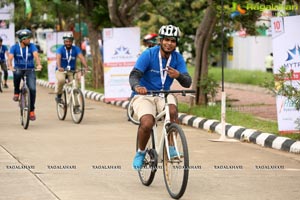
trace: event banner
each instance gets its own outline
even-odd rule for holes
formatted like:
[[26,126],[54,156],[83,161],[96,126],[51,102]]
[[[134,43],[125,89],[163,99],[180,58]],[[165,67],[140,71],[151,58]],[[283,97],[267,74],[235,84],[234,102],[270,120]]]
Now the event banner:
[[[300,89],[300,31],[300,16],[290,16],[288,17],[284,17],[272,18],[272,38],[274,61],[274,74],[278,74],[281,67],[285,68],[287,73],[293,71],[293,77],[291,82],[287,80],[284,84],[291,84],[295,87],[297,87]],[[281,134],[294,133],[300,133],[300,112],[296,109],[294,104],[285,97],[277,94],[276,101],[277,108],[278,126],[279,131]]]
[[55,73],[56,63],[56,49],[63,45],[63,35],[69,32],[48,32],[46,35],[47,47],[47,51],[48,69],[48,81],[50,84],[54,84],[56,81]]
[[107,102],[119,100],[125,100],[129,98],[131,94],[131,89],[129,83],[129,74],[133,67],[135,63],[140,52],[140,29],[136,27],[130,27],[128,28],[107,28],[103,30],[104,54],[104,79],[105,101]]
[[[11,4],[7,5],[6,5],[2,8],[0,8],[0,36],[3,40],[3,45],[6,45],[8,49],[13,45],[15,44],[15,36],[14,38],[15,32],[15,24],[13,23],[14,5],[12,2]],[[11,78],[13,77],[13,73],[9,70],[8,72],[9,78]]]
[[14,4],[9,4],[9,5],[2,8],[0,8],[0,36],[3,40],[3,44],[6,45],[7,45],[8,48],[13,45],[15,44],[15,36],[14,38],[15,32],[15,26],[12,20],[13,19],[14,9]]

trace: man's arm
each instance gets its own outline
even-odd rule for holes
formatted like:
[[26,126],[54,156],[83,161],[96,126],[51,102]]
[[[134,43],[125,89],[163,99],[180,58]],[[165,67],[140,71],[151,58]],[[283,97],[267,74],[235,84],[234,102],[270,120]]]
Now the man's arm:
[[41,70],[42,68],[41,62],[39,56],[38,52],[36,51],[34,51],[33,54],[35,60],[37,64],[37,69]]
[[175,79],[180,83],[180,85],[186,88],[189,88],[190,87],[192,83],[192,79],[190,75],[187,73],[180,73],[178,78]]
[[14,69],[14,67],[12,65],[12,61],[14,57],[14,55],[13,54],[9,54],[8,57],[8,67],[12,72]]
[[82,53],[81,53],[77,55],[79,56],[78,57],[83,65],[84,65],[86,72],[88,69],[87,63]]
[[142,76],[143,76],[143,72],[140,71],[134,68],[131,72],[129,76],[129,82],[132,90],[135,91],[135,89],[138,85],[139,87],[139,83]]
[[61,65],[61,54],[58,54],[57,52],[56,57],[56,62],[58,71],[64,71],[64,69]]

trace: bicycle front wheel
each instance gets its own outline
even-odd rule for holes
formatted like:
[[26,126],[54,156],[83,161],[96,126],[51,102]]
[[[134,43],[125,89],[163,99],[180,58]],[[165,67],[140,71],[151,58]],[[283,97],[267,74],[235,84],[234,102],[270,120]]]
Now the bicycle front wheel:
[[[163,171],[165,184],[169,193],[171,197],[175,199],[179,199],[184,193],[186,189],[188,180],[189,170],[189,161],[188,148],[185,136],[183,131],[181,127],[177,124],[174,123],[169,126],[167,131],[168,137],[168,146],[165,141],[163,153]],[[167,147],[169,149],[167,152]]]
[[66,116],[67,112],[67,100],[66,91],[64,90],[62,94],[61,101],[56,103],[56,105],[57,115],[60,120],[64,120]]
[[[146,146],[146,155],[144,161],[144,163],[142,167],[138,172],[140,180],[141,181],[143,185],[148,186],[153,182],[154,178],[157,168],[157,153],[155,149],[155,141],[153,132],[152,130],[150,137]],[[139,139],[137,135],[136,152],[138,149],[138,147]]]
[[21,95],[20,98],[19,102],[20,108],[20,115],[21,125],[22,125],[24,129],[26,129],[28,128],[30,119],[29,120],[30,108],[30,93],[29,88],[25,87],[23,88],[22,89],[20,95]]
[[74,99],[71,98],[70,107],[71,112],[71,116],[74,122],[78,124],[79,123],[82,121],[84,115],[85,107],[85,103],[83,94],[81,90],[79,89],[74,89],[73,91],[73,95]]

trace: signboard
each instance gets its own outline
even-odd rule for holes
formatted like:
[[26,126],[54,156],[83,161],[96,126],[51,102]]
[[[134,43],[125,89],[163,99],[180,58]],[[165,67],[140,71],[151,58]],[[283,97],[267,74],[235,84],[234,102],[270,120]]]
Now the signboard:
[[111,28],[103,30],[104,52],[104,80],[105,100],[106,102],[120,100],[125,100],[129,98],[131,94],[131,89],[129,83],[129,74],[133,67],[135,63],[140,52],[140,29],[136,27],[131,27],[129,28]]
[[[285,67],[286,72],[294,71],[294,75],[291,84],[300,89],[300,84],[299,86],[300,78],[300,29],[297,27],[300,27],[300,16],[291,16],[289,17],[284,17],[272,18],[271,22],[272,30],[273,56],[274,54],[274,69],[273,67],[274,74],[278,74],[281,67]],[[300,133],[300,112],[296,110],[295,105],[285,97],[278,95],[276,98],[277,109],[278,125],[279,131],[281,134],[290,133]],[[286,82],[286,84],[290,84],[290,82]]]
[[47,52],[46,52],[48,63],[48,81],[50,84],[54,84],[56,81],[55,73],[56,63],[56,52],[57,48],[58,48],[64,44],[62,39],[64,34],[69,32],[49,32],[46,34],[47,48]]
[[[14,4],[8,4],[10,5],[6,5],[2,8],[0,8],[0,36],[3,40],[3,45],[6,45],[8,49],[13,45],[15,44],[15,26],[12,20],[13,19],[14,9]],[[10,79],[13,76],[11,71],[8,71]]]

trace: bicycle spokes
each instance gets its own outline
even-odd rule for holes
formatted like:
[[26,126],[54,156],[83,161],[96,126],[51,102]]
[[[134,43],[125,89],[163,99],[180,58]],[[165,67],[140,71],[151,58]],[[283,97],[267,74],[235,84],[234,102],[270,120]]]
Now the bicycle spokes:
[[70,105],[71,113],[72,118],[75,123],[80,123],[83,117],[84,113],[85,105],[83,93],[78,89],[74,89],[72,94],[70,95],[73,95],[71,99]]
[[30,105],[30,93],[28,88],[26,87],[24,88],[23,88],[20,94],[19,107],[20,105],[20,114],[21,124],[25,130],[26,129],[27,129],[29,125],[29,121]]
[[168,135],[168,143],[164,144],[170,144],[164,146],[163,158],[163,162],[164,178],[167,189],[170,195],[174,198],[180,198],[184,194],[187,184],[188,179],[189,165],[188,150],[186,140],[183,132],[179,125],[175,124],[171,124],[167,131]]

